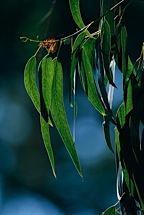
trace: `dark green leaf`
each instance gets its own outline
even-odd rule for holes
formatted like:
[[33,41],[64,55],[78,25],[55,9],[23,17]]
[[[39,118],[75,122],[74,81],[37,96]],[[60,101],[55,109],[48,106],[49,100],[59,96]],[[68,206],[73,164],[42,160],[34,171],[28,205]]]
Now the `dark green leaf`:
[[110,122],[108,117],[107,116],[103,118],[105,118],[105,121],[103,123],[103,128],[106,142],[109,148],[112,152],[114,152],[112,146],[110,134]]
[[109,10],[116,4],[114,3],[118,3],[118,0],[102,0],[101,3],[102,1],[101,9],[102,9],[101,11],[101,15],[105,15],[106,18],[110,26],[112,36],[114,34],[115,20],[114,21],[115,14],[114,10]]
[[70,9],[74,20],[76,24],[77,24],[80,29],[84,27],[85,27],[84,23],[81,16],[80,7],[80,0],[69,0]]
[[85,31],[84,31],[80,33],[76,38],[72,47],[72,53],[74,53],[79,47],[82,43],[86,35]]
[[41,63],[42,71],[42,91],[43,97],[47,110],[48,111],[49,111],[51,103],[52,91],[52,86],[54,74],[54,63],[52,59],[53,58],[49,58],[45,57],[42,61]]
[[133,91],[132,84],[131,80],[129,80],[127,88],[127,93],[126,100],[125,104],[126,102],[125,106],[126,104],[125,111],[126,116],[133,108]]
[[124,85],[125,87],[125,83],[127,74],[127,51],[126,53],[127,47],[127,34],[126,27],[122,27],[121,32],[121,39],[122,53],[122,69]]
[[109,24],[105,18],[103,21],[103,31],[102,46],[102,52],[104,64],[105,69],[107,77],[108,77],[109,83],[113,85],[115,88],[116,86],[113,81],[113,77],[110,69],[110,63],[111,59],[110,61],[111,45],[111,33]]
[[125,116],[125,108],[124,103],[122,103],[117,112],[118,119],[120,128],[122,128],[124,125],[126,121]]
[[41,115],[40,114],[40,119],[41,131],[42,135],[46,150],[47,150],[47,152],[50,162],[54,176],[56,177],[55,169],[55,165],[53,152],[51,144],[49,131],[49,127],[47,123]]
[[105,110],[99,94],[97,89],[96,86],[94,78],[93,69],[87,53],[85,48],[83,46],[82,53],[82,62],[85,70],[87,82],[87,94],[88,98],[95,108],[103,115],[105,115]]
[[61,137],[69,153],[80,176],[82,176],[81,168],[80,165],[76,150],[72,137],[68,124],[64,106],[63,97],[63,82],[62,67],[60,63],[59,63],[56,58],[55,63],[55,73],[53,83],[53,89],[51,109],[52,117],[56,126],[57,130],[58,130]]
[[40,113],[40,97],[36,82],[36,57],[34,56],[30,58],[27,63],[24,70],[24,82],[26,90],[32,101],[36,108],[39,113]]
[[114,206],[112,206],[107,209],[106,210],[106,211],[101,214],[104,215],[116,215],[116,207]]

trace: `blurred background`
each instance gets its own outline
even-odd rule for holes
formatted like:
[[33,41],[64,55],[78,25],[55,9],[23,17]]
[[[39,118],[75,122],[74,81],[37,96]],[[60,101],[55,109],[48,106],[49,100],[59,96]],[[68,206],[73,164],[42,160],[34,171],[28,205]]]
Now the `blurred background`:
[[[83,175],[83,179],[78,175],[68,154],[55,128],[51,129],[51,138],[54,150],[56,164],[57,178],[56,180],[53,175],[41,136],[39,122],[39,116],[34,107],[25,90],[23,81],[24,67],[27,61],[35,52],[37,48],[37,44],[28,42],[22,43],[19,36],[26,36],[36,40],[37,35],[42,40],[47,38],[70,34],[77,30],[71,16],[67,0],[59,0],[55,1],[49,0],[0,0],[0,6],[1,10],[0,17],[1,28],[0,39],[0,140],[0,215],[46,215],[50,214],[55,215],[98,215],[108,207],[117,202],[116,193],[116,180],[114,156],[107,147],[103,136],[102,125],[102,118],[96,111],[88,101],[80,86],[79,85],[77,94],[78,114],[76,124],[76,146],[82,167]],[[144,5],[143,1],[133,1],[132,5],[128,8],[124,20],[127,26],[129,52],[133,60],[138,58],[142,46],[144,29],[143,23],[144,17]],[[64,83],[65,105],[71,130],[73,126],[73,110],[69,107],[68,94],[68,77],[70,69],[70,52],[69,47],[65,46],[61,52],[61,56],[64,72]],[[99,0],[93,0],[89,1],[83,0],[81,3],[81,8],[85,23],[88,23],[98,17],[99,13]],[[114,95],[114,112],[119,105],[122,99],[121,86],[121,76],[119,71],[116,72],[116,83],[118,87]],[[43,19],[50,9],[53,4],[53,11],[50,19]],[[112,139],[114,145],[114,129],[112,126]]]

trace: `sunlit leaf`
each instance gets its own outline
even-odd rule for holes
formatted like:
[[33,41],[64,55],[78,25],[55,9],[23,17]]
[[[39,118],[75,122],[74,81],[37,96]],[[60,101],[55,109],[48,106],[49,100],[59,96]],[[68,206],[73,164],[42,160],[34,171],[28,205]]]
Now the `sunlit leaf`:
[[36,56],[35,58],[34,56],[30,58],[27,63],[24,70],[24,82],[26,90],[32,101],[36,108],[39,113],[40,113],[40,97],[36,82]]
[[42,71],[42,91],[43,97],[47,110],[48,111],[49,111],[51,103],[52,92],[52,88],[54,73],[54,63],[52,59],[53,58],[49,58],[45,57],[42,61],[41,63]]
[[106,210],[106,211],[101,214],[104,215],[116,215],[116,207],[114,206],[112,206],[107,209]]
[[47,123],[43,118],[44,117],[40,116],[40,120],[41,130],[42,135],[45,146],[50,162],[54,176],[56,177],[55,169],[55,165],[53,152],[51,144],[49,131],[49,127]]
[[81,168],[80,165],[76,150],[72,137],[67,120],[67,119],[64,106],[63,95],[63,82],[62,67],[60,63],[59,63],[56,58],[55,63],[55,73],[53,83],[53,89],[51,109],[52,117],[58,131],[69,153],[80,176],[82,176]]

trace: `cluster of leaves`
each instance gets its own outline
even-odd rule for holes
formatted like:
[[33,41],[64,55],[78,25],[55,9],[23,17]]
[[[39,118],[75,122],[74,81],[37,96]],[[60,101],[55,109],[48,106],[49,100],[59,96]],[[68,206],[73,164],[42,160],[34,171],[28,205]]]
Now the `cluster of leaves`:
[[[82,176],[80,164],[75,146],[69,127],[67,120],[64,106],[63,89],[63,72],[61,62],[59,62],[59,52],[62,44],[66,44],[71,38],[76,35],[71,51],[70,92],[70,104],[76,106],[73,103],[73,96],[75,96],[75,90],[76,74],[80,78],[83,88],[89,100],[96,109],[103,115],[104,119],[103,127],[106,141],[109,148],[115,154],[117,166],[117,178],[119,202],[120,208],[117,208],[117,204],[106,210],[103,214],[116,214],[120,212],[123,214],[136,214],[144,209],[144,176],[142,172],[144,164],[144,127],[140,135],[140,125],[144,126],[144,116],[143,112],[144,104],[144,91],[143,58],[144,56],[143,49],[137,64],[133,64],[128,54],[127,47],[127,33],[126,28],[122,23],[123,15],[127,5],[121,5],[118,0],[101,0],[101,4],[100,9],[101,13],[98,19],[85,26],[80,13],[79,0],[69,0],[70,8],[73,18],[80,30],[70,36],[60,39],[60,46],[54,58],[50,52],[37,64],[36,54],[30,58],[26,65],[24,75],[24,79],[26,90],[40,115],[41,132],[54,175],[56,176],[53,151],[50,139],[49,126],[55,125],[68,151],[79,174]],[[123,101],[114,116],[112,109],[113,91],[116,87],[114,80],[115,71],[116,64],[122,74],[123,80]],[[116,147],[113,149],[111,142],[110,131],[110,123],[115,124]],[[99,21],[99,27],[94,33],[90,33],[89,28],[95,21]],[[108,86],[111,92],[110,97],[107,90]],[[110,62],[112,65],[110,68]]]

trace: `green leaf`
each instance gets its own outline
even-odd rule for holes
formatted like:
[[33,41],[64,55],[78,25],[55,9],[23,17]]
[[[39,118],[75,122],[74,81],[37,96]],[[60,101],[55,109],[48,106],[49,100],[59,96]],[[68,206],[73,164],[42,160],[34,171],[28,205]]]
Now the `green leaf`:
[[84,23],[81,16],[80,7],[80,0],[69,0],[70,9],[74,20],[77,25],[80,29],[85,27]]
[[126,116],[133,108],[133,89],[131,80],[129,80],[127,88],[126,105],[125,103],[126,108],[125,106],[126,111],[125,109]]
[[122,54],[122,68],[123,78],[124,86],[125,88],[125,83],[127,75],[127,51],[126,53],[127,47],[127,33],[125,25],[123,28],[122,26],[121,33],[121,40]]
[[85,70],[87,82],[87,93],[86,91],[88,98],[95,108],[104,116],[105,114],[105,110],[99,94],[97,89],[96,86],[94,78],[93,69],[87,53],[85,48],[83,46],[82,53],[82,62]]
[[105,121],[103,123],[103,129],[105,137],[106,142],[109,148],[112,152],[114,152],[112,146],[110,134],[110,122],[108,117],[107,116],[103,118],[105,118]]
[[40,113],[40,97],[36,82],[36,57],[34,56],[30,58],[27,63],[24,70],[24,83],[26,90],[32,101],[38,112]]
[[54,73],[54,63],[52,59],[53,58],[49,58],[45,57],[44,58],[41,63],[42,73],[42,91],[43,97],[47,110],[48,111],[49,111],[51,103],[52,92],[52,88]]
[[47,123],[41,115],[40,114],[40,119],[41,131],[42,135],[46,150],[47,150],[47,152],[50,162],[54,176],[56,177],[55,166],[54,157],[52,148],[51,144],[49,131],[49,127]]
[[115,18],[115,14],[114,10],[109,10],[116,4],[114,3],[118,3],[118,0],[102,0],[101,3],[102,1],[101,7],[102,11],[101,9],[101,15],[105,15],[106,18],[110,26],[111,33],[113,36],[114,32],[115,22],[114,16]]
[[82,175],[81,168],[76,150],[72,137],[67,120],[67,119],[64,106],[63,97],[63,82],[62,67],[60,63],[59,63],[56,58],[55,63],[55,73],[53,83],[53,90],[51,108],[50,110],[52,115],[53,120],[60,135],[65,145],[65,146],[69,153],[77,170],[81,177]]
[[104,19],[103,24],[103,31],[102,46],[102,52],[104,64],[105,69],[107,77],[108,77],[109,83],[115,87],[116,87],[116,86],[113,81],[113,77],[110,69],[110,62],[111,46],[111,33],[109,24],[106,19]]
[[72,53],[74,53],[79,47],[82,43],[86,35],[86,32],[84,31],[80,33],[76,38],[72,47]]
[[104,215],[116,215],[116,207],[114,206],[112,206],[107,209],[106,210],[106,211],[101,214]]
[[124,103],[122,103],[117,112],[117,115],[120,128],[122,128],[124,125],[126,121],[125,114],[125,108]]

